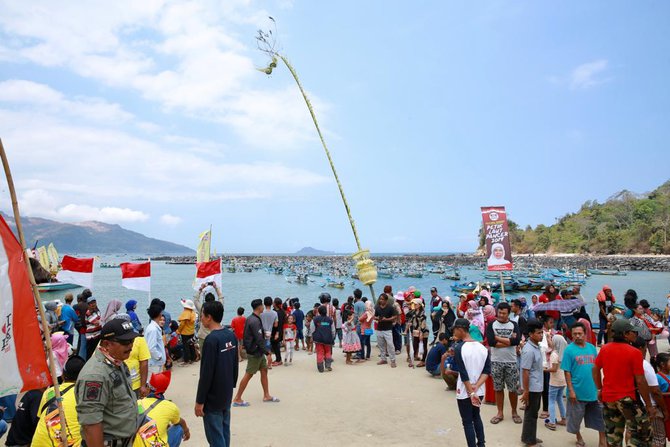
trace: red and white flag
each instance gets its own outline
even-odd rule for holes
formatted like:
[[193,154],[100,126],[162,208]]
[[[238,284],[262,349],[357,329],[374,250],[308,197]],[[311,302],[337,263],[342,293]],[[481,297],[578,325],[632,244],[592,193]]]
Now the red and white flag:
[[20,245],[4,219],[0,215],[0,386],[0,397],[49,386],[51,381],[42,341],[27,269],[31,266]]
[[144,263],[121,263],[120,266],[122,274],[122,287],[129,289],[150,292],[151,288],[151,263],[149,261]]
[[214,282],[220,289],[222,284],[222,277],[221,260],[217,259],[209,262],[201,262],[196,264],[197,271],[196,272],[196,278],[194,282],[194,289],[198,290],[203,283]]
[[94,258],[77,258],[65,255],[61,262],[61,266],[62,270],[57,274],[58,281],[63,282],[76,284],[86,288],[91,288],[93,280]]

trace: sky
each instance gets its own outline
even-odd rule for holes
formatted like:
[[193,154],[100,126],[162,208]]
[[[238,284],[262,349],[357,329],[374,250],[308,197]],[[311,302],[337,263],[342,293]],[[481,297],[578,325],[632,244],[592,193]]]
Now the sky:
[[[149,236],[195,247],[199,233],[213,225],[213,245],[219,253],[294,252],[305,246],[345,253],[356,251],[356,245],[328,162],[297,86],[281,61],[270,77],[256,69],[270,62],[256,47],[256,30],[272,28],[271,15],[276,21],[277,48],[293,64],[314,107],[356,223],[362,246],[376,252],[448,252],[476,250],[481,206],[506,205],[510,218],[522,225],[551,224],[589,199],[602,201],[624,188],[638,193],[649,192],[670,178],[670,88],[670,2],[587,1],[583,2],[350,1],[328,2],[278,0],[61,2],[8,0],[0,3],[0,136],[8,153],[22,213],[67,222],[93,220],[114,223]],[[5,183],[0,188],[0,210],[11,210]]]

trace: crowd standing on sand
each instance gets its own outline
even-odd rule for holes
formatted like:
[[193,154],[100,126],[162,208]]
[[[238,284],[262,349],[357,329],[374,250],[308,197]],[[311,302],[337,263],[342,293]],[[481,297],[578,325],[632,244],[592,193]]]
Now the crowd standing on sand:
[[[512,423],[520,425],[520,439],[526,447],[543,444],[537,436],[538,419],[550,431],[564,429],[575,436],[576,446],[585,446],[582,429],[598,431],[600,446],[665,446],[670,436],[670,412],[670,354],[658,351],[657,338],[669,336],[667,326],[670,295],[665,311],[653,309],[631,289],[627,291],[621,304],[607,285],[597,295],[599,328],[596,336],[578,288],[560,291],[549,285],[542,295],[505,301],[485,288],[476,293],[462,294],[455,302],[432,287],[428,298],[414,288],[394,293],[388,285],[373,304],[358,288],[343,303],[324,292],[306,313],[299,298],[253,299],[248,317],[240,306],[229,327],[223,327],[224,299],[215,283],[203,284],[192,299],[181,300],[183,311],[174,321],[162,300],[154,299],[146,311],[150,321],[145,329],[138,318],[137,301],[111,301],[102,313],[91,290],[86,289],[76,298],[67,295],[64,303],[45,304],[67,427],[62,427],[53,388],[27,391],[16,407],[15,396],[1,398],[0,436],[7,432],[6,446],[56,446],[62,430],[66,430],[69,446],[177,446],[190,439],[190,430],[178,407],[165,397],[174,365],[187,366],[200,361],[200,376],[194,399],[194,414],[202,419],[208,445],[230,447],[231,407],[251,407],[243,397],[251,379],[259,373],[264,403],[279,404],[281,400],[269,392],[269,369],[292,365],[297,350],[314,356],[318,374],[331,373],[339,360],[333,348],[342,349],[344,367],[354,367],[376,357],[376,365],[397,368],[402,357],[410,368],[425,368],[429,376],[443,379],[449,391],[454,392],[467,446],[485,446],[486,426],[479,412],[482,404],[496,405],[497,411],[488,424],[506,423],[506,396]],[[244,373],[238,384],[238,369],[246,361]],[[374,335],[377,350],[371,350]]]

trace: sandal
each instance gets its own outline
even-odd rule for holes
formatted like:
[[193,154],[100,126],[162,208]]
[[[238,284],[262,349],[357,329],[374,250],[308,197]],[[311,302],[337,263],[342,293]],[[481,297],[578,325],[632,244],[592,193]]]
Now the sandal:
[[250,406],[250,403],[246,401],[241,401],[243,402],[233,402],[232,405],[234,407],[246,407]]
[[504,418],[503,417],[495,416],[490,420],[491,425],[492,424],[497,424],[504,420]]
[[547,419],[549,417],[549,413],[544,411],[538,415],[538,418],[543,419]]
[[263,402],[266,403],[277,403],[281,401],[279,399],[275,397],[271,397],[271,399],[265,400],[264,398]]
[[567,420],[564,418],[559,421],[555,423],[557,424],[555,425],[562,426],[566,426],[567,424]]
[[586,445],[585,441],[581,440],[582,441],[576,441],[576,443],[575,443],[577,447],[585,447]]
[[513,415],[512,418],[514,423],[519,424],[521,424],[523,422],[522,418],[518,415]]
[[555,431],[556,429],[556,424],[548,422],[545,422],[544,426],[548,429],[552,431]]

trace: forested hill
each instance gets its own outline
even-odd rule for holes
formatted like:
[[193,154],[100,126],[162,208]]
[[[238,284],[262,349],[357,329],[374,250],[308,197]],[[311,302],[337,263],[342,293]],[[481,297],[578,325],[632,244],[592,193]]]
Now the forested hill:
[[[649,194],[637,194],[624,190],[612,196],[604,204],[593,201],[586,201],[578,212],[565,215],[555,224],[550,226],[540,225],[534,228],[527,226],[524,230],[513,222],[509,221],[512,250],[518,253],[582,253],[605,254],[670,254],[670,180]],[[483,246],[483,240],[480,236],[480,250]]]

